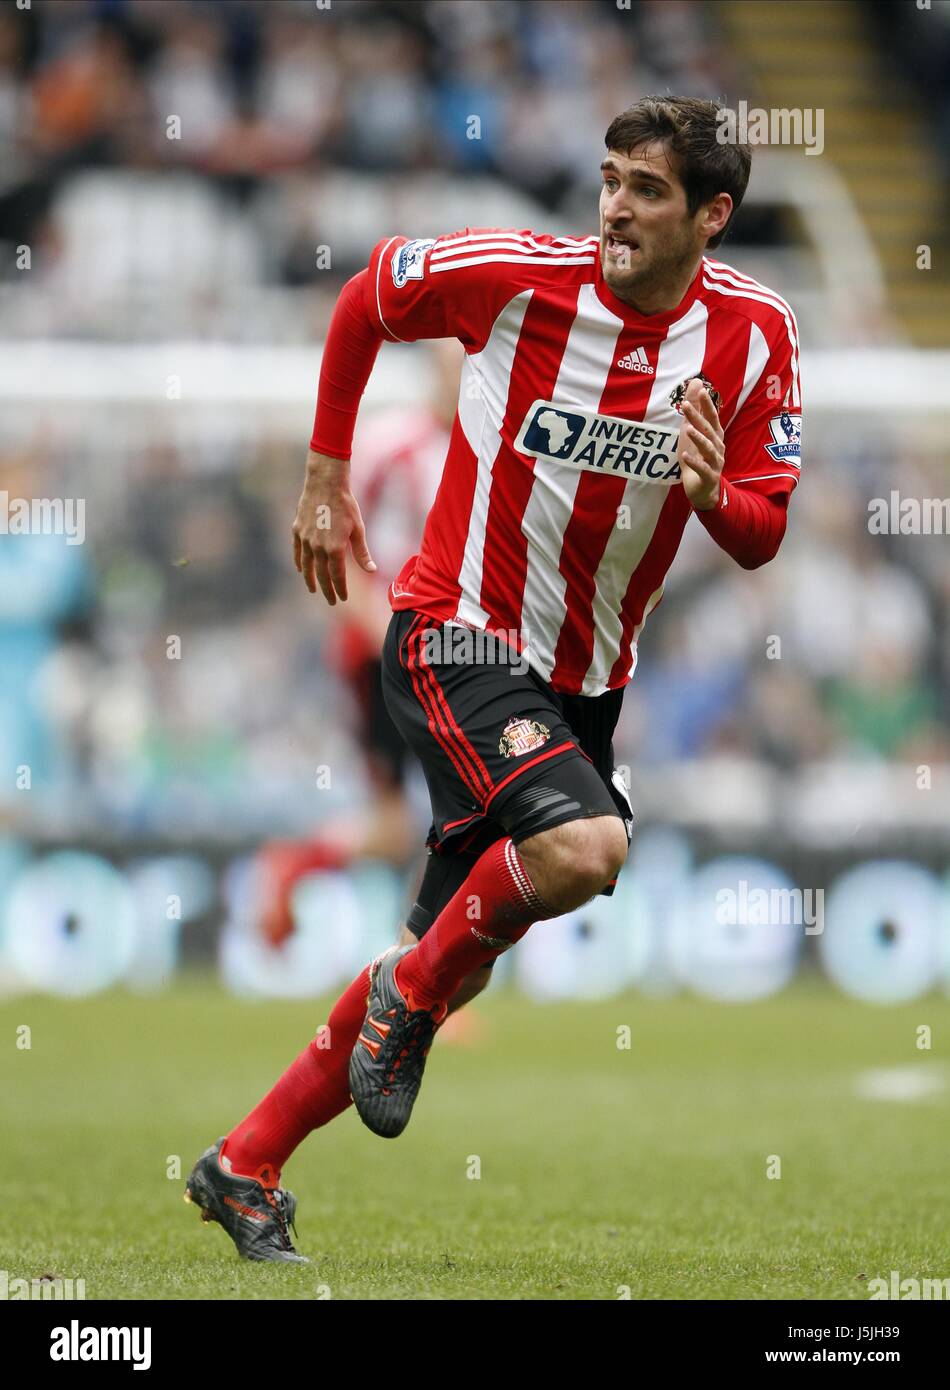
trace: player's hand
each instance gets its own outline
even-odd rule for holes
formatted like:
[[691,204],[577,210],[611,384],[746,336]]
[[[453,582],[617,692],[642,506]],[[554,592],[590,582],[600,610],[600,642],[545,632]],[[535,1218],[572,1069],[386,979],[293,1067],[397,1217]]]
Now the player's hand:
[[318,454],[311,450],[308,457],[306,478],[292,529],[295,565],[311,593],[316,593],[318,583],[329,605],[334,606],[338,597],[344,602],[347,598],[346,569],[346,551],[350,547],[357,564],[368,573],[378,570],[368,548],[360,509],[349,487],[349,462]]
[[692,506],[697,510],[708,510],[717,506],[720,498],[720,478],[725,460],[724,434],[716,408],[710,395],[697,377],[688,383],[681,408],[684,419],[678,442],[678,457],[681,465],[683,487]]

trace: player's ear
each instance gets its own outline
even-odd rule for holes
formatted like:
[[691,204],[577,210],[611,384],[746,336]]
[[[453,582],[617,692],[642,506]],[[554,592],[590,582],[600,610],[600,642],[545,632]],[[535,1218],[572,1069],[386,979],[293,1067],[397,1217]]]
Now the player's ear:
[[720,192],[709,203],[705,204],[702,210],[702,230],[707,240],[711,239],[722,233],[728,224],[734,207],[732,198],[728,193]]

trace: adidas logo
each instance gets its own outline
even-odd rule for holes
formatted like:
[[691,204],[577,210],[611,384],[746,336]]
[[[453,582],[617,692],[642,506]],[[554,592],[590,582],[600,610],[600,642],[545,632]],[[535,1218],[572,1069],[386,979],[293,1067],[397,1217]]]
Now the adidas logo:
[[617,360],[616,366],[622,368],[646,374],[654,374],[654,368],[649,364],[645,349],[641,346]]

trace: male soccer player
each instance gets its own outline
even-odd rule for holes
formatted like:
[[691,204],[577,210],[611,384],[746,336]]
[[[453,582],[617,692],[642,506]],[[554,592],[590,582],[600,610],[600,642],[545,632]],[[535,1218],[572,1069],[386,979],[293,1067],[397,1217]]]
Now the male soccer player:
[[[386,236],[339,297],[326,344],[306,479],[293,529],[296,568],[332,605],[347,598],[346,551],[367,572],[375,568],[347,472],[357,407],[381,342],[454,335],[466,349],[458,407],[441,483],[417,554],[407,561],[388,591],[393,612],[383,652],[383,689],[394,721],[423,764],[433,804],[428,866],[400,945],[369,965],[337,1001],[325,1033],[308,1046],[255,1109],[198,1161],[187,1191],[251,1259],[299,1260],[286,1231],[295,1200],[279,1186],[281,1167],[303,1138],[353,1102],[375,1133],[393,1138],[408,1121],[433,1036],[451,1005],[485,987],[494,960],[533,925],[610,891],[628,850],[632,813],[613,772],[611,739],[645,619],[657,603],[685,526],[693,513],[715,541],[746,569],[772,559],[785,532],[787,503],[800,471],[801,413],[796,319],[779,295],[705,253],[719,245],[748,184],[751,150],[728,139],[715,102],[648,97],[615,118],[606,134],[598,237],[559,237],[525,231],[471,228],[428,241]],[[329,507],[330,529],[316,525],[321,507]]]

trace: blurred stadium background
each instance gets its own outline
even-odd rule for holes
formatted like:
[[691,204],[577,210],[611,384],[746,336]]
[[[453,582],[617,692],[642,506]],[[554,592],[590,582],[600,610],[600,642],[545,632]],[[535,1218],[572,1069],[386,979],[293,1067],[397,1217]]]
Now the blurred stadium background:
[[[608,120],[642,94],[668,91],[823,111],[824,149],[758,147],[749,195],[721,257],[780,291],[797,310],[803,340],[804,470],[780,558],[750,577],[696,530],[688,533],[628,692],[614,751],[629,774],[639,830],[618,894],[531,937],[503,965],[535,997],[604,996],[633,985],[659,994],[687,986],[718,998],[763,998],[816,964],[859,998],[908,1001],[950,981],[950,581],[946,534],[872,533],[873,499],[950,497],[946,436],[950,411],[950,5],[563,0],[217,0],[39,0],[0,11],[0,491],[12,498],[83,499],[86,540],[0,534],[0,988],[88,993],[118,982],[159,990],[190,963],[211,964],[237,993],[309,996],[334,987],[388,941],[421,870],[417,849],[395,850],[297,883],[295,935],[275,951],[254,930],[259,845],[370,817],[376,796],[336,613],[306,593],[291,563],[290,531],[313,413],[322,337],[338,291],[386,232],[432,236],[470,223],[584,234],[596,228],[597,170]],[[423,347],[385,347],[370,383],[353,471],[382,412],[421,410],[434,389],[434,361]],[[721,923],[714,889],[737,883],[826,892],[824,933],[804,933],[801,922]],[[410,775],[405,822],[417,847],[428,826],[423,789]],[[386,550],[386,507],[371,522],[370,548]]]

